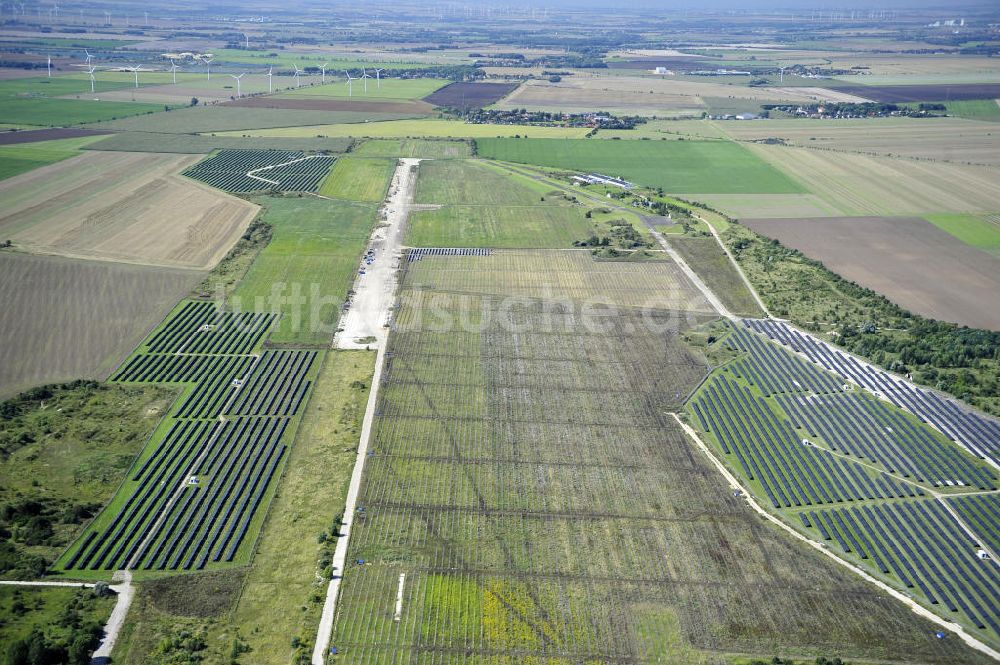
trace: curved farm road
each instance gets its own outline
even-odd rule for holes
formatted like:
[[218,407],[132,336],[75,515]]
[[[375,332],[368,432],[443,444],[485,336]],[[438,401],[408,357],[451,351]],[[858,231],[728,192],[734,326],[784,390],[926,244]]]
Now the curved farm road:
[[872,576],[862,569],[840,557],[821,544],[806,537],[760,506],[751,494],[714,454],[693,429],[681,420],[676,413],[670,413],[675,420],[723,475],[733,488],[739,490],[753,510],[795,538],[805,543],[861,577],[906,605],[915,613],[954,633],[969,646],[1000,662],[1000,653],[967,633],[962,626],[945,620],[902,593]]
[[359,275],[355,283],[355,292],[352,305],[342,320],[341,329],[334,341],[335,348],[367,348],[369,344],[358,340],[375,337],[377,348],[377,358],[362,427],[355,465],[353,469],[345,505],[343,521],[332,561],[333,576],[329,584],[312,656],[312,665],[324,665],[331,639],[339,587],[346,564],[347,550],[367,453],[385,358],[385,343],[388,336],[388,318],[396,296],[396,263],[402,259],[402,241],[415,187],[419,159],[400,159],[385,202],[386,222],[375,229],[369,247],[376,250],[375,262],[366,268],[365,275]]

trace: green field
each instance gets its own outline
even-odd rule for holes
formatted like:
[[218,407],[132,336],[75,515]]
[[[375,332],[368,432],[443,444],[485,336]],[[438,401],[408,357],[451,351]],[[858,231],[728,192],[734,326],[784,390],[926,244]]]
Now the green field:
[[34,169],[49,164],[77,155],[81,149],[106,137],[98,135],[93,136],[0,146],[0,179],[8,178]]
[[412,117],[408,114],[343,111],[325,111],[215,106],[199,106],[173,110],[168,114],[161,114],[156,116],[134,117],[103,123],[96,128],[123,131],[187,134],[198,133],[219,133],[226,136],[239,136],[255,134],[254,130],[294,126],[302,132],[301,136],[315,138],[327,123],[334,122],[347,124],[391,120]]
[[520,248],[543,247],[570,247],[573,242],[587,238],[591,233],[592,221],[585,218],[586,208],[572,203],[566,196],[530,179],[503,172],[494,166],[471,160],[426,161],[421,166],[415,199],[416,203],[442,205],[440,209],[412,213],[406,244],[414,246],[451,247],[501,247]]
[[164,110],[163,105],[128,102],[116,102],[68,99],[36,98],[9,98],[0,100],[0,117],[9,123],[39,126],[64,126],[98,122],[131,116],[155,113]]
[[547,138],[582,138],[589,130],[584,128],[542,127],[515,125],[500,125],[468,124],[460,121],[437,119],[418,119],[354,124],[330,124],[307,127],[290,127],[242,132],[224,132],[219,135],[245,135],[271,137],[324,137],[417,138],[439,137],[448,138],[476,138],[506,136],[527,136]]
[[947,110],[948,114],[973,120],[1000,121],[1000,103],[993,99],[988,99],[984,100],[970,100],[950,101],[946,103]]
[[[305,301],[301,308],[286,303],[278,308],[285,315],[269,339],[279,343],[328,344],[332,336],[342,303],[351,285],[363,250],[370,235],[377,208],[375,204],[325,200],[313,197],[255,198],[266,210],[263,220],[273,226],[273,239],[256,259],[235,291],[234,297],[242,308],[270,311],[269,299],[275,286],[281,290],[278,295],[289,297],[297,292]],[[293,320],[292,311],[298,311],[301,320]]]
[[319,195],[351,201],[382,201],[395,167],[395,161],[385,158],[368,158],[345,156],[337,160],[327,177],[320,187]]
[[[380,84],[376,83],[373,71],[365,92],[362,80],[355,80],[352,86],[354,92],[349,98],[360,101],[372,99],[379,100],[408,100],[421,99],[450,82],[446,80],[425,78],[411,79],[394,79],[384,73]],[[332,77],[335,82],[311,85],[282,93],[279,97],[295,98],[299,97],[347,99],[349,90],[343,68],[327,67],[328,82]],[[360,76],[361,72],[352,71],[351,75],[355,77]]]
[[584,171],[597,171],[674,193],[795,193],[803,191],[796,183],[736,143],[715,141],[617,141],[522,139],[485,139],[477,139],[478,155],[493,159]]
[[669,242],[730,310],[741,316],[758,317],[764,315],[728,257],[714,238],[709,236],[694,237],[669,235]]
[[[51,78],[45,77],[16,78],[0,81],[0,98],[15,97],[57,97],[67,95],[79,95],[92,96],[90,85],[89,76],[85,74],[57,75]],[[112,73],[101,72],[95,75],[95,95],[106,91],[122,89],[134,84],[134,79],[126,80],[121,77],[109,75]]]
[[[355,69],[379,67],[390,69],[419,69],[432,66],[425,63],[415,62],[407,62],[402,59],[392,62],[372,60],[346,59],[338,59],[329,55],[266,51],[220,48],[212,51],[216,59],[221,62],[255,64],[264,67],[271,65],[291,69],[296,65],[300,68],[311,67],[319,67],[325,63],[329,63],[327,67],[328,75],[339,73],[343,79],[342,69],[351,69],[353,74]],[[318,81],[319,71],[315,75]]]
[[471,156],[471,148],[468,142],[451,140],[393,139],[373,139],[362,142],[353,152],[358,155],[388,157],[412,157],[433,159],[438,158],[459,158]]
[[278,138],[246,138],[234,136],[221,137],[213,135],[167,134],[150,131],[143,132],[129,131],[100,138],[88,147],[95,150],[137,152],[152,152],[194,154],[205,154],[218,150],[229,149],[326,151],[336,153],[344,152],[352,145],[351,138],[300,138],[296,139]]
[[969,245],[1000,255],[1000,215],[986,215],[937,214],[933,215],[924,215],[924,218],[939,228]]

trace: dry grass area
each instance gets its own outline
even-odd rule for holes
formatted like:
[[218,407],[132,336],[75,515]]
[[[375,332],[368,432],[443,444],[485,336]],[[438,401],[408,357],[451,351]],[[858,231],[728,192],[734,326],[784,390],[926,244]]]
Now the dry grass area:
[[148,331],[160,321],[178,300],[204,278],[204,272],[93,261],[80,261],[56,257],[4,252],[0,254],[0,376],[0,395],[6,396],[39,384],[83,378],[103,379],[125,358]]
[[805,147],[919,158],[964,163],[1000,165],[1000,134],[994,124],[956,118],[876,118],[861,120],[839,120],[779,119],[737,122],[684,122],[685,127],[676,129],[700,135],[706,135],[717,129],[738,140],[757,140],[767,138],[780,138],[791,144]]
[[806,102],[823,101],[830,91],[820,95],[807,88],[754,88],[710,82],[691,81],[666,78],[584,75],[577,75],[555,83],[544,80],[529,81],[494,106],[506,109],[521,108],[579,112],[601,110],[662,116],[667,111],[690,110],[699,112],[705,108],[704,97],[751,101],[760,103],[781,102]]
[[746,224],[756,232],[774,238],[820,261],[843,277],[875,290],[907,309],[927,317],[985,329],[1000,330],[1000,260],[967,245],[922,219],[857,217],[853,218],[775,219],[745,220]]
[[225,255],[256,215],[257,206],[177,175],[201,157],[118,152],[92,152],[0,182],[0,235],[22,250],[75,257],[130,262],[180,268],[209,269]]
[[[819,200],[849,216],[894,216],[923,214],[931,212],[984,213],[1000,210],[1000,176],[995,168],[882,157],[770,145],[748,145],[751,150],[801,184]],[[737,216],[753,216],[753,212],[745,209],[732,209]]]

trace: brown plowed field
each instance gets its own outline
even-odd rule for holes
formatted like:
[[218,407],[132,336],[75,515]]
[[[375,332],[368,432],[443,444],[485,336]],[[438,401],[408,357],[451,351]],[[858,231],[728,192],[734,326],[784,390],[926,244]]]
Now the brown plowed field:
[[777,219],[746,219],[741,221],[756,232],[775,239],[818,260],[845,278],[877,291],[907,309],[927,317],[985,329],[1000,330],[1000,260],[965,244],[922,219],[895,217],[842,217],[838,218]]
[[515,83],[473,83],[455,82],[441,88],[424,98],[425,101],[435,106],[464,109],[485,107],[497,102],[519,86]]
[[261,108],[326,111],[343,111],[397,113],[411,113],[415,115],[429,114],[434,110],[431,105],[420,101],[386,102],[362,101],[356,101],[345,99],[317,98],[285,98],[270,96],[249,97],[227,102],[224,106],[235,106],[251,108]]
[[228,252],[256,214],[258,206],[177,175],[201,157],[120,152],[89,151],[80,156],[0,182],[0,237],[11,240],[18,249],[50,254],[184,268],[210,269]]
[[0,253],[0,363],[0,398],[39,384],[83,378],[104,379],[179,300],[204,278],[205,272],[22,254],[5,251]]
[[995,99],[1000,97],[1000,84],[935,84],[933,85],[907,85],[879,86],[857,85],[836,86],[835,91],[859,96],[883,103],[932,102],[978,99]]
[[70,128],[53,128],[37,130],[6,132],[0,132],[0,145],[8,145],[62,139],[111,134],[112,132]]

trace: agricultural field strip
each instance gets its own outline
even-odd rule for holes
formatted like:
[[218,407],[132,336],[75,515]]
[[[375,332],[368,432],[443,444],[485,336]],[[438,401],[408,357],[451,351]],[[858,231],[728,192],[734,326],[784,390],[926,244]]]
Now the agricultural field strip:
[[858,385],[879,397],[911,413],[922,421],[929,424],[976,455],[990,461],[996,468],[1000,460],[1000,422],[976,411],[952,399],[948,399],[931,390],[919,388],[834,347],[781,321],[746,319],[744,325],[767,336],[812,362]]
[[[404,295],[389,346],[360,511],[349,559],[355,559],[409,523],[420,530],[405,532],[415,538],[427,520],[442,530],[427,542],[454,542],[460,547],[463,522],[491,531],[496,520],[529,529],[579,529],[593,518],[625,521],[658,519],[653,509],[615,513],[585,504],[597,497],[560,496],[553,487],[542,497],[529,481],[547,470],[559,486],[588,479],[608,504],[640,487],[638,503],[652,506],[659,483],[638,481],[633,487],[622,472],[649,476],[655,465],[633,464],[611,470],[596,460],[577,465],[563,457],[558,464],[518,459],[519,455],[476,457],[468,447],[486,444],[491,437],[467,439],[461,445],[447,435],[413,436],[429,427],[474,435],[475,431],[505,423],[513,427],[559,427],[563,418],[544,404],[532,405],[526,393],[505,408],[500,393],[513,397],[529,391],[546,403],[560,396],[566,411],[581,415],[569,427],[583,426],[588,414],[604,410],[605,429],[654,434],[660,417],[643,399],[636,403],[634,391],[623,385],[611,395],[584,387],[576,391],[570,379],[558,388],[542,385],[541,374],[561,368],[572,376],[585,376],[588,361],[630,347],[635,357],[593,366],[607,378],[639,375],[638,366],[658,345],[633,328],[639,314],[623,313],[607,336],[565,333],[574,343],[556,333],[529,333],[515,341],[498,329],[468,334],[474,346],[465,345],[466,333],[421,331],[417,322],[419,304]],[[420,650],[452,648],[442,635],[415,636],[409,612],[401,643],[384,635],[393,625],[369,614],[374,599],[395,597],[397,573],[391,567],[347,576],[335,644],[352,646],[352,654],[364,646],[405,644],[415,638]],[[529,572],[474,563],[461,556],[448,560],[427,560],[407,570],[403,607],[416,603],[412,594],[422,593],[444,571],[457,571],[456,580],[467,579],[472,585],[487,585],[490,574],[544,588],[559,579],[587,586],[652,577],[639,572],[638,557],[629,564],[633,571],[603,574],[593,572],[547,571],[541,565]],[[624,652],[578,634],[579,644],[560,647],[560,653],[600,654],[617,660]],[[646,373],[647,386],[664,390],[663,380],[674,372],[703,372],[703,366],[683,361],[659,367],[660,381]],[[494,400],[484,400],[484,384],[474,378],[486,362],[497,381]],[[452,261],[459,257],[433,255],[407,264],[407,271],[420,271],[426,263]],[[453,646],[484,650],[483,635],[470,635]],[[498,645],[497,652],[532,653],[526,646]],[[527,317],[540,315],[541,303],[534,300]],[[636,417],[647,422],[647,429],[630,424]],[[438,449],[438,454],[423,454],[414,447]],[[484,355],[477,358],[468,349],[481,346]],[[497,547],[475,547],[484,555]],[[450,492],[440,482],[458,483]],[[576,369],[557,358],[572,358]],[[578,607],[582,617],[595,613]],[[649,540],[644,550],[657,545]]]
[[[274,187],[287,191],[301,191],[314,192],[325,178],[335,160],[331,155],[306,155],[299,151],[261,150],[223,150],[188,169],[183,175],[203,182],[228,192],[253,192]],[[271,177],[259,176],[264,171]]]
[[[917,588],[932,607],[943,601],[949,612],[960,612],[979,629],[999,632],[1000,565],[977,558],[975,548],[997,544],[997,522],[984,510],[996,496],[997,480],[990,467],[962,453],[962,449],[926,426],[908,420],[899,409],[862,394],[846,392],[827,373],[742,325],[729,322],[728,346],[744,355],[718,369],[687,407],[702,430],[749,482],[749,487],[767,497],[775,510],[787,510],[825,540],[837,540],[844,555],[853,553],[908,590]],[[984,491],[951,498],[933,489],[922,490],[921,485],[941,488],[967,485]],[[855,507],[812,510],[811,506],[852,501]],[[956,500],[958,512],[942,502]],[[935,499],[922,499],[929,492]],[[810,381],[803,370],[815,376]]]
[[186,384],[191,386],[170,415],[166,431],[151,442],[147,453],[136,464],[117,501],[91,526],[78,547],[71,549],[62,567],[67,570],[98,570],[126,568],[153,570],[201,569],[210,564],[232,562],[237,558],[287,450],[282,440],[292,418],[300,411],[311,385],[310,372],[316,364],[317,351],[256,351],[274,318],[268,314],[218,312],[211,302],[187,302],[165,323],[113,377],[114,381]]

